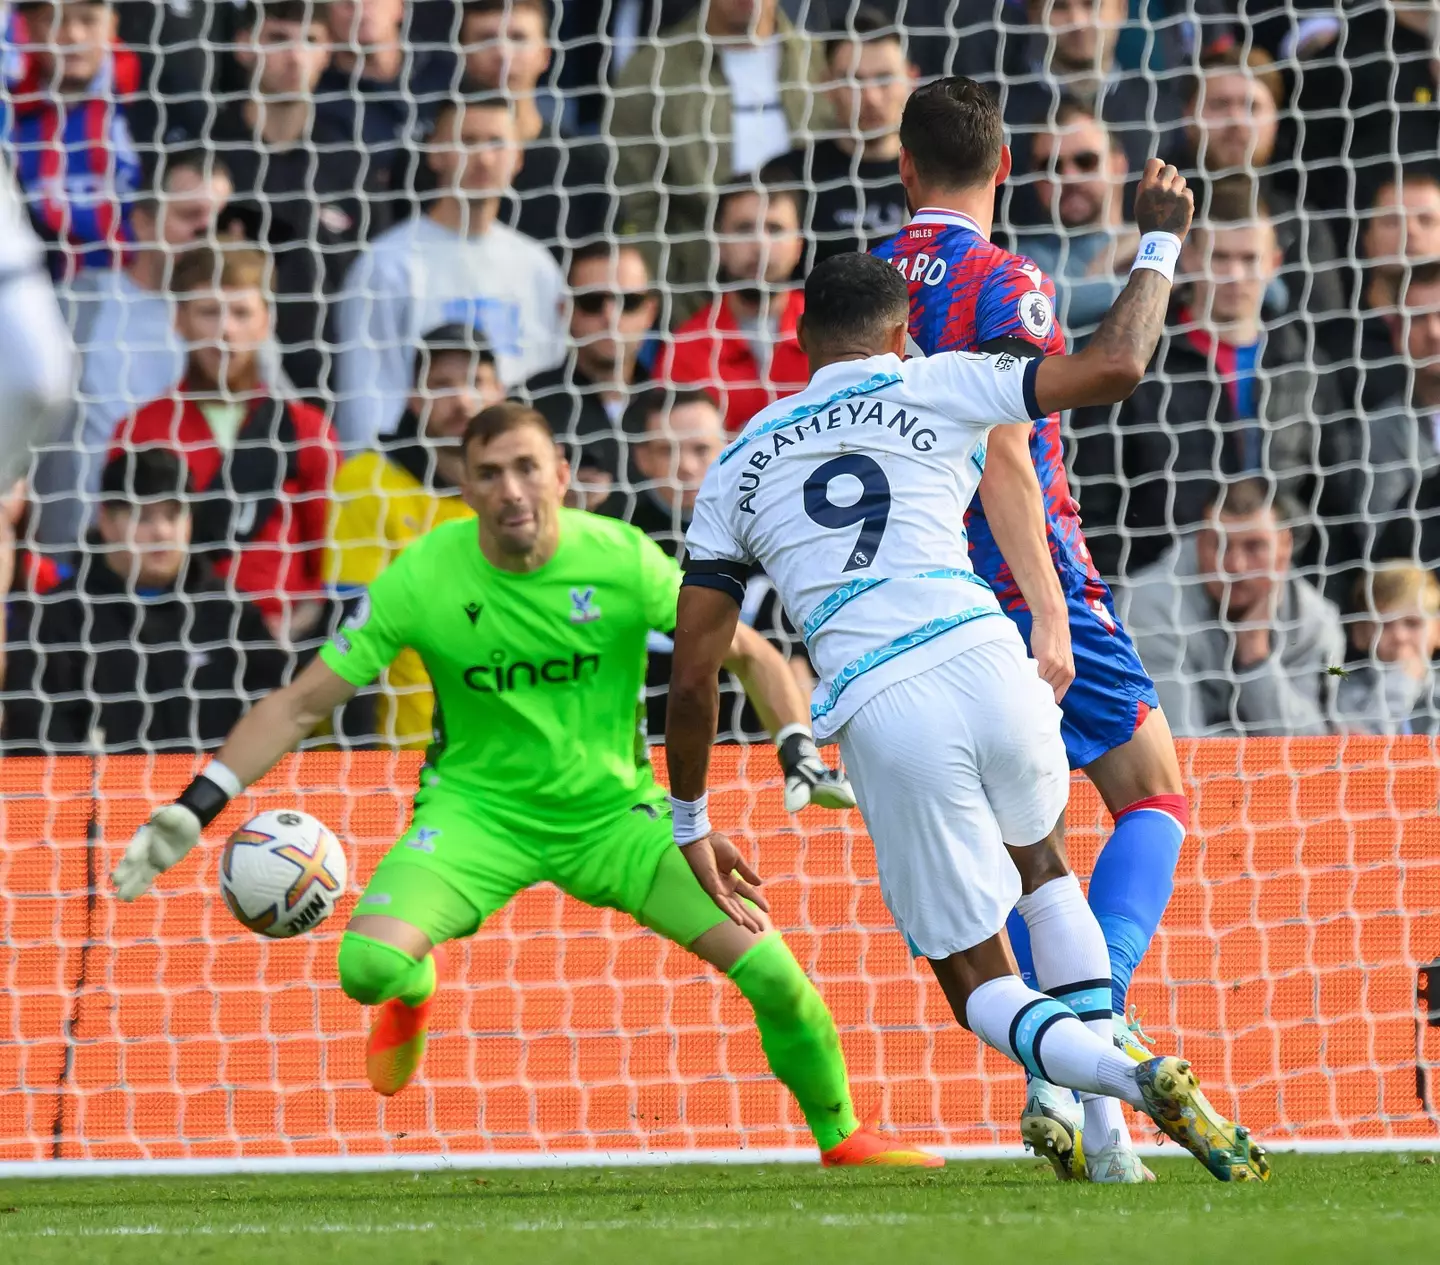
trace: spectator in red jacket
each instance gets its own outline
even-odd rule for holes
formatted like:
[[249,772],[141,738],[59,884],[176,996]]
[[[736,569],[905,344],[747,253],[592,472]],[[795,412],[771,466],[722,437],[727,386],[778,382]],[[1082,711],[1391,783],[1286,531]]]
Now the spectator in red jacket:
[[271,334],[271,314],[265,298],[269,283],[269,260],[263,251],[247,246],[191,251],[176,263],[171,286],[179,297],[175,326],[188,347],[185,374],[177,390],[147,404],[117,427],[111,454],[130,448],[170,448],[185,458],[196,493],[194,539],[197,549],[209,552],[232,589],[250,594],[276,632],[299,640],[315,629],[327,610],[323,600],[322,559],[329,489],[337,463],[332,431],[317,408],[278,396],[260,378],[260,351]]
[[802,387],[808,379],[808,363],[796,340],[797,319],[803,312],[803,292],[791,280],[803,252],[799,195],[792,178],[788,184],[769,182],[729,189],[720,199],[716,211],[721,297],[680,325],[658,359],[655,376],[659,382],[704,387],[718,401],[729,431],[739,431],[757,411]]

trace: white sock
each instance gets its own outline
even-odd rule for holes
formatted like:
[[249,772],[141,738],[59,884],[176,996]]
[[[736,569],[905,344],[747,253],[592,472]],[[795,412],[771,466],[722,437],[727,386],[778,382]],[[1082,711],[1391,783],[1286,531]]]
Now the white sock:
[[[1029,928],[1036,980],[1041,989],[1074,1009],[1088,1029],[1113,1046],[1110,955],[1102,931],[1073,873],[1050,881],[1017,902],[1017,908]],[[1103,1139],[1098,1145],[1108,1145],[1112,1133],[1118,1133],[1121,1144],[1130,1145],[1128,1126],[1117,1101],[1083,1095],[1086,1135]]]
[[1063,1004],[1026,986],[1018,976],[1009,975],[987,981],[972,993],[966,1005],[967,1025],[984,1041],[1046,1081],[1084,1093],[1118,1097],[1138,1108],[1144,1107],[1135,1075],[1136,1064],[1114,1049],[1112,1040],[1093,1033]]

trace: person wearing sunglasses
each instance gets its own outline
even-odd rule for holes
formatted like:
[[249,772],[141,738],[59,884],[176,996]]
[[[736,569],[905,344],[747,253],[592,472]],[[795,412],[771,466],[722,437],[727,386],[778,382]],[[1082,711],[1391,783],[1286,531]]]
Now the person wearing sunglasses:
[[1061,102],[1053,129],[1037,132],[1032,142],[1032,186],[1047,223],[1017,237],[1016,252],[1034,260],[1056,283],[1062,324],[1075,336],[1095,327],[1125,284],[1125,273],[1134,257],[1139,233],[1125,222],[1123,210],[1127,166],[1124,152],[1113,143],[1107,128],[1081,103],[1068,99]]
[[593,509],[606,499],[621,471],[618,435],[622,416],[635,388],[646,378],[638,356],[659,315],[659,302],[643,255],[636,247],[597,241],[574,252],[568,275],[568,349],[560,364],[528,379],[524,394],[549,423],[571,462],[576,502]]

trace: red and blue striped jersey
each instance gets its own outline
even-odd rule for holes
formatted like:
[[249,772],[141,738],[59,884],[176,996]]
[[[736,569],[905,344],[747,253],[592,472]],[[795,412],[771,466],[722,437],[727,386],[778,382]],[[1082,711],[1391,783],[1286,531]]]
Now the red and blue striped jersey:
[[[1051,280],[1031,261],[994,246],[971,218],[951,210],[921,209],[902,232],[870,252],[891,263],[907,278],[910,294],[910,336],[916,348],[926,356],[944,351],[976,351],[999,340],[1022,339],[1048,354],[1065,354],[1065,340],[1055,318],[1055,289]],[[1091,588],[1090,580],[1099,579],[1082,534],[1078,506],[1068,487],[1058,413],[1052,415],[1031,430],[1030,449],[1045,501],[1050,549],[1065,592]],[[1007,610],[1023,609],[1025,603],[989,528],[977,496],[966,518],[973,564],[977,572],[989,582]]]

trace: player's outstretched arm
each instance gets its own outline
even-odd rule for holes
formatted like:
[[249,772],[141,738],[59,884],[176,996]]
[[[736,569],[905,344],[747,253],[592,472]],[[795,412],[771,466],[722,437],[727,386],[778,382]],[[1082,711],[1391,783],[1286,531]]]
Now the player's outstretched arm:
[[1081,406],[1112,404],[1128,398],[1143,378],[1161,336],[1170,299],[1175,264],[1193,215],[1193,197],[1177,169],[1152,158],[1147,164],[1136,196],[1135,220],[1143,235],[1127,285],[1107,313],[1086,349],[1073,355],[1048,357],[1039,365],[1034,382],[1035,400],[1045,414]]
[[317,658],[289,685],[263,698],[235,725],[215,759],[189,785],[176,802],[156,809],[134,836],[112,877],[120,900],[133,901],[147,890],[158,874],[178,864],[200,839],[200,833],[235,796],[261,777],[338,707],[346,704],[358,689]]

